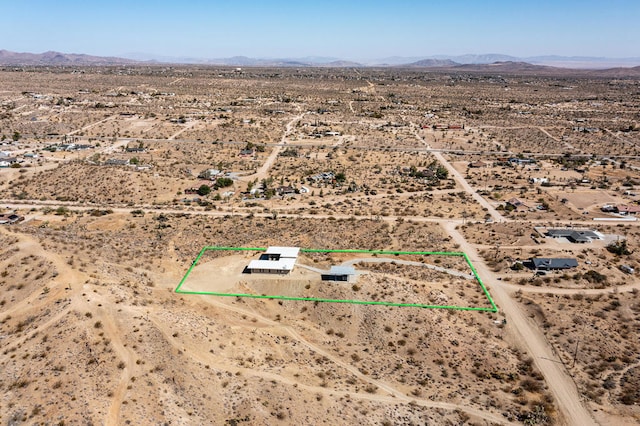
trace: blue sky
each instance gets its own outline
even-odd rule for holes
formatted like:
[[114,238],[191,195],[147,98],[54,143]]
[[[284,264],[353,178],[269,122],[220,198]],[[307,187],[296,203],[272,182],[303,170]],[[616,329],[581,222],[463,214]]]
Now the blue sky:
[[280,57],[327,56],[358,60],[399,56],[425,57],[438,54],[501,53],[520,57],[542,55],[625,57],[640,57],[640,0],[554,0],[522,1],[518,0],[434,1],[430,0],[294,1],[273,0],[255,1],[186,0],[181,2],[161,0],[104,0],[5,0],[0,8],[0,49],[37,53],[49,50],[98,55],[122,55],[134,52],[177,57],[217,58],[241,55],[253,57]]

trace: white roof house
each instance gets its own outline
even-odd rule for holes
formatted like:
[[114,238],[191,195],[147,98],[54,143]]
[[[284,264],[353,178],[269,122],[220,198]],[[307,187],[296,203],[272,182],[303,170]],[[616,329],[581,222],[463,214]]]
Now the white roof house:
[[269,255],[279,255],[279,258],[292,258],[297,259],[299,254],[300,248],[296,247],[287,247],[271,246],[263,253]]
[[252,260],[247,267],[250,273],[281,273],[286,274],[292,271],[294,267],[296,260],[294,259],[286,259],[274,260]]
[[268,248],[263,254],[261,254],[260,259],[252,260],[248,265],[246,269],[246,273],[261,273],[284,274],[290,273],[294,268],[300,249],[297,247],[281,247],[273,246]]

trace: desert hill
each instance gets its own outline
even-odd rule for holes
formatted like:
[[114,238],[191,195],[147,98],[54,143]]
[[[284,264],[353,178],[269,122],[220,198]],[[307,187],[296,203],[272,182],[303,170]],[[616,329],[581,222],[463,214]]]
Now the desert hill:
[[460,65],[460,64],[451,60],[445,59],[426,59],[411,63],[410,63],[403,66],[410,67],[424,67],[428,68],[435,67],[452,67]]
[[0,65],[102,65],[133,64],[138,61],[123,58],[94,56],[83,54],[71,54],[49,51],[40,54],[20,52],[13,52],[6,50],[0,50]]
[[563,72],[564,70],[554,67],[540,65],[536,65],[525,62],[503,61],[486,64],[466,64],[455,66],[454,69],[462,71],[491,72],[520,73],[554,73]]
[[631,68],[621,67],[612,68],[608,69],[591,71],[591,74],[598,76],[604,77],[619,78],[636,78],[640,77],[640,66],[636,66]]

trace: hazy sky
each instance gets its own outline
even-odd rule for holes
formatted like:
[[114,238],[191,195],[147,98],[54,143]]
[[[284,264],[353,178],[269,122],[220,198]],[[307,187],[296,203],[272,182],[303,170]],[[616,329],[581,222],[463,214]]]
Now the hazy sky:
[[467,0],[359,0],[287,1],[281,0],[245,1],[189,0],[182,1],[150,0],[3,0],[0,9],[0,49],[38,53],[49,50],[98,55],[122,55],[134,52],[181,57],[217,58],[241,55],[253,57],[281,57],[328,56],[357,60],[395,56],[427,56],[439,54],[500,53],[523,57],[548,54],[578,56],[640,57],[640,0]]

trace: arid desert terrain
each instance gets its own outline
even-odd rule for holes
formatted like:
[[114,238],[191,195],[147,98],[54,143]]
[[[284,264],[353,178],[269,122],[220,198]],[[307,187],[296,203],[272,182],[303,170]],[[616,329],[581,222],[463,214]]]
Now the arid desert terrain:
[[[640,77],[594,73],[538,74],[502,68],[491,71],[438,71],[392,68],[250,68],[130,65],[125,66],[1,67],[0,77],[0,423],[14,425],[287,425],[291,424],[438,425],[634,425],[640,423],[640,278]],[[245,273],[260,251],[210,250],[194,263],[203,247],[260,248],[275,247],[375,252],[301,252],[291,273],[284,274]],[[188,291],[419,304],[431,308],[192,294]],[[357,273],[347,282],[320,279],[331,266],[354,267]],[[379,254],[375,251],[466,253],[474,271],[462,257],[437,254]],[[189,279],[175,292],[190,267]]]

